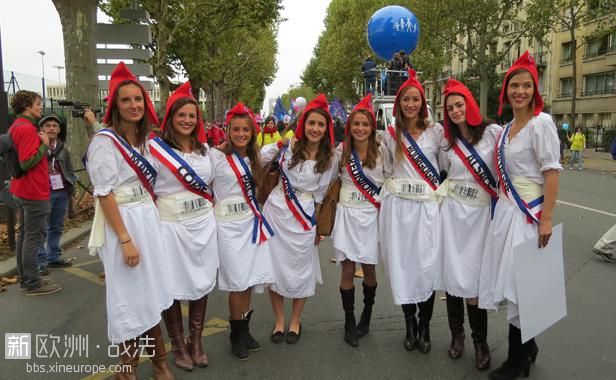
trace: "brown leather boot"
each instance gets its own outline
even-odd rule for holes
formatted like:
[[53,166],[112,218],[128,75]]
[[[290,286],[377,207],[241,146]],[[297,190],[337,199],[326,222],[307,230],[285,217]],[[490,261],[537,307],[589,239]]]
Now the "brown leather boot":
[[198,300],[192,301],[189,302],[189,336],[187,342],[188,349],[194,365],[200,367],[204,367],[208,365],[208,358],[202,347],[202,334],[204,325],[204,321],[207,304],[207,295]]
[[179,300],[175,300],[169,309],[165,310],[162,314],[168,333],[171,342],[175,365],[179,368],[186,371],[192,371],[193,367],[193,362],[184,340],[183,321],[181,311],[181,306]]
[[475,353],[476,369],[483,370],[490,368],[491,359],[490,350],[487,341],[487,336],[488,322],[487,311],[483,309],[479,309],[477,305],[471,305],[467,304],[467,310],[469,318],[469,323],[471,327],[473,341],[475,349]]
[[464,341],[465,337],[464,330],[464,300],[460,297],[453,296],[447,293],[446,296],[446,301],[448,322],[452,337],[448,352],[448,356],[452,359],[457,359],[462,356],[464,349]]
[[165,345],[161,329],[159,323],[143,335],[143,344],[149,356],[152,363],[154,378],[157,380],[175,380],[174,376],[171,372],[168,366]]
[[118,345],[120,352],[120,360],[122,365],[121,372],[116,372],[115,380],[137,380],[137,368],[139,359],[139,355],[138,338],[130,340],[126,341]]

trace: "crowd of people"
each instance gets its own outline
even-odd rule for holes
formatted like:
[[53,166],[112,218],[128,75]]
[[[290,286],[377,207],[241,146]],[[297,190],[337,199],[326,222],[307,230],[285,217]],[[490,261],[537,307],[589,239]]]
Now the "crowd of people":
[[[189,371],[209,364],[201,342],[208,295],[216,287],[228,293],[231,353],[241,361],[262,348],[250,331],[252,293],[268,292],[273,312],[271,342],[297,344],[302,337],[302,310],[322,279],[318,251],[320,237],[316,232],[324,201],[338,179],[340,184],[332,237],[336,261],[341,267],[340,293],[344,319],[344,340],[354,347],[369,332],[377,288],[376,265],[385,265],[394,304],[401,306],[405,329],[401,345],[407,350],[431,351],[430,327],[436,290],[446,291],[451,343],[447,353],[452,360],[460,357],[464,349],[464,304],[468,317],[478,370],[491,367],[487,312],[506,301],[509,328],[507,360],[489,375],[491,379],[511,379],[528,373],[539,352],[534,339],[523,343],[512,257],[514,244],[534,238],[540,248],[549,244],[560,169],[558,137],[551,116],[543,113],[536,64],[527,52],[506,72],[498,109],[511,107],[514,118],[503,128],[483,118],[466,85],[450,78],[443,93],[446,111],[443,125],[429,123],[425,92],[412,69],[397,91],[394,106],[395,122],[378,142],[370,93],[356,105],[345,124],[340,144],[336,144],[334,125],[324,94],[309,102],[293,127],[279,131],[274,118],[268,118],[260,129],[250,108],[238,102],[225,116],[225,134],[212,142],[188,82],[171,95],[160,123],[145,89],[122,62],[114,69],[109,85],[109,103],[101,130],[94,135],[87,151],[87,171],[93,183],[97,206],[88,247],[101,258],[105,269],[108,331],[110,342],[123,345],[121,360],[130,369],[116,375],[121,379],[135,379],[141,338],[148,337],[155,379],[170,379],[160,321],[166,324],[176,367]],[[18,123],[11,128],[29,135],[27,146],[14,134],[23,165],[31,168],[23,179],[14,181],[13,193],[20,198],[26,239],[20,234],[18,257],[23,285],[31,292],[51,289],[34,275],[29,250],[38,250],[42,227],[49,210],[49,193],[50,173],[64,173],[56,147],[45,134],[37,132],[31,118],[40,117],[40,98],[26,98],[20,103]],[[358,322],[355,317],[355,291],[353,278],[357,263],[363,268],[363,308]],[[262,204],[256,200],[274,170],[280,178]],[[188,301],[188,338],[184,333],[179,301]],[[25,181],[37,181],[41,194],[28,194],[35,188]],[[289,318],[284,314],[285,299],[293,305]],[[51,167],[41,158],[52,149]],[[158,137],[150,136],[153,126],[160,126]],[[58,259],[49,253],[50,265]],[[70,190],[70,180],[61,183]]]

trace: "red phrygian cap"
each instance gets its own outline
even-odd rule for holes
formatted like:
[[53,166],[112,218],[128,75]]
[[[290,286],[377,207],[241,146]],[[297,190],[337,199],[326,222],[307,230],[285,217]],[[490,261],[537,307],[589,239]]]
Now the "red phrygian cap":
[[[469,89],[462,83],[454,79],[449,79],[447,82],[443,91],[444,103],[445,105],[448,96],[453,94],[462,96],[465,100],[466,108],[466,122],[469,127],[477,127],[482,123],[483,119],[481,115],[479,107]],[[447,115],[444,119],[444,133],[446,138],[448,138],[450,134],[450,119]]]
[[225,122],[225,127],[228,128],[230,122],[233,117],[238,116],[245,115],[249,115],[250,119],[252,120],[253,126],[255,130],[255,135],[258,134],[260,129],[257,123],[252,110],[239,101],[232,109],[227,112]]
[[415,70],[411,69],[408,69],[408,78],[400,87],[396,95],[393,111],[394,117],[397,113],[397,109],[400,99],[401,95],[407,87],[413,86],[419,90],[421,96],[423,107],[422,105],[421,115],[423,118],[427,118],[429,114],[425,97],[424,90],[417,78]]
[[[145,116],[148,118],[149,124],[158,124],[159,121],[154,107],[148,93],[135,75],[127,67],[124,62],[120,62],[113,70],[109,83],[108,98],[110,102],[114,100],[120,84],[126,81],[130,81],[141,88],[144,95],[145,111]],[[103,119],[103,123],[108,125],[111,117],[111,112],[112,104],[108,104],[107,110]]]
[[[373,108],[372,99],[371,101],[372,94],[368,93],[353,109],[352,113],[359,110],[363,110],[368,111],[371,124],[373,129],[376,129],[376,120]],[[345,137],[350,133],[350,128],[351,116],[347,120],[345,127]]]
[[500,102],[498,111],[498,115],[501,116],[503,110],[504,104],[508,103],[506,91],[506,84],[514,71],[521,69],[528,71],[531,75],[534,85],[534,102],[535,102],[533,114],[536,116],[543,110],[544,104],[538,86],[539,83],[538,74],[536,63],[532,55],[527,50],[523,55],[519,57],[517,61],[509,68],[506,74],[500,94]]
[[[165,115],[162,122],[161,127],[161,135],[164,131],[168,118],[171,118],[170,112],[172,107],[178,99],[188,98],[196,102],[196,100],[193,96],[191,88],[190,82],[185,82],[172,93],[167,101]],[[207,140],[204,122],[202,118],[201,111],[197,105],[197,138],[200,144],[204,144]]]
[[302,139],[304,134],[304,124],[306,119],[306,115],[312,110],[319,108],[326,112],[329,117],[329,123],[327,127],[329,132],[329,137],[331,146],[334,147],[334,140],[333,121],[330,113],[329,112],[329,106],[327,102],[326,96],[323,94],[319,94],[318,96],[308,103],[302,112],[296,128],[295,135],[296,139]]

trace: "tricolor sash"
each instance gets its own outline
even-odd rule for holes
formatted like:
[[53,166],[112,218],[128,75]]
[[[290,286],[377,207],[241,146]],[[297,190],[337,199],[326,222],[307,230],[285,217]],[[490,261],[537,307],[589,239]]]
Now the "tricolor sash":
[[232,155],[226,155],[226,158],[235,175],[244,197],[251,210],[254,215],[254,219],[252,239],[252,244],[260,244],[266,241],[274,235],[274,232],[260,211],[256,196],[255,182],[249,167],[248,166],[241,157],[237,151],[233,150]]
[[129,165],[135,172],[144,187],[151,195],[154,201],[156,198],[154,192],[154,184],[156,180],[157,173],[153,166],[149,163],[147,159],[137,151],[127,142],[111,129],[103,129],[98,132],[98,134],[106,136],[110,138],[118,149],[123,157]]
[[296,219],[302,226],[305,231],[309,231],[312,227],[316,225],[316,218],[314,214],[311,216],[306,213],[298,199],[292,186],[283,168],[283,164],[285,159],[285,153],[289,145],[285,144],[281,149],[279,161],[280,175],[281,184],[285,199],[286,204]]
[[153,156],[157,158],[160,162],[172,172],[180,183],[189,191],[204,198],[214,204],[212,190],[187,162],[159,137],[150,140],[150,150]]
[[497,183],[485,162],[474,148],[464,137],[460,136],[453,147],[453,150],[465,166],[471,173],[477,182],[491,197],[491,212],[493,214],[498,196],[497,192],[498,188]]
[[360,160],[355,150],[353,150],[350,161],[346,166],[347,172],[353,181],[358,190],[378,209],[380,208],[380,202],[376,198],[382,189],[371,181],[365,174]]
[[[403,136],[408,142],[403,150],[405,156],[425,182],[435,191],[438,187],[440,183],[440,175],[437,169],[432,165],[419,146],[408,132],[404,130]],[[392,127],[388,127],[388,131],[395,141],[397,141],[396,131]]]
[[519,208],[527,217],[528,223],[532,224],[533,222],[538,224],[541,214],[544,197],[543,195],[527,203],[523,200],[515,188],[506,170],[505,148],[508,141],[508,134],[512,124],[511,122],[507,124],[498,141],[495,153],[496,159],[496,166],[499,182],[499,186],[508,198],[516,203]]

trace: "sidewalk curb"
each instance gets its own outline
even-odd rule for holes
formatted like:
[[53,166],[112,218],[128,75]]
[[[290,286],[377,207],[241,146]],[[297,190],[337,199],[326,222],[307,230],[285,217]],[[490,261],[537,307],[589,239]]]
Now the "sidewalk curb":
[[[92,221],[88,221],[84,223],[83,222],[82,226],[74,228],[64,233],[61,239],[61,247],[63,250],[75,242],[82,239],[89,234],[91,229]],[[0,262],[0,277],[9,277],[17,274],[16,260],[15,256],[13,256],[3,262]]]

